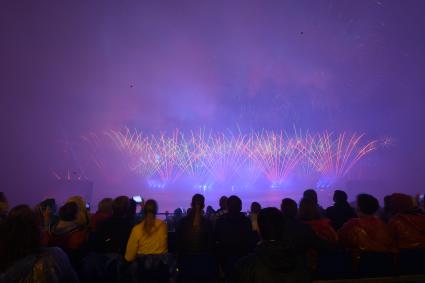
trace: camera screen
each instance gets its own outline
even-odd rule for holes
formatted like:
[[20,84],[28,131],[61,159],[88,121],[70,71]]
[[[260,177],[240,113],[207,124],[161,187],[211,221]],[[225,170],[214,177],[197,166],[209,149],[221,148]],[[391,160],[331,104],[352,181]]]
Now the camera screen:
[[133,196],[133,200],[137,203],[141,203],[142,201],[142,200],[141,196]]

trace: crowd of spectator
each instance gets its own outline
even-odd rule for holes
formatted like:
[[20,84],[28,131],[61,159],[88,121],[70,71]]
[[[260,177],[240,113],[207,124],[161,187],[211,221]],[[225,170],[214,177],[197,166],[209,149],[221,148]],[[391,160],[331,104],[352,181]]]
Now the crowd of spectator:
[[335,204],[325,209],[320,206],[316,192],[311,189],[305,191],[299,203],[289,198],[282,199],[280,209],[272,207],[262,208],[260,203],[253,202],[248,213],[242,212],[242,200],[236,195],[220,197],[218,211],[210,206],[206,208],[204,195],[196,194],[192,197],[191,206],[186,212],[179,208],[172,215],[167,213],[164,221],[158,218],[158,203],[153,198],[141,203],[139,213],[136,201],[126,196],[119,196],[114,199],[106,198],[99,202],[97,211],[93,214],[88,211],[85,200],[79,196],[70,197],[58,210],[55,199],[46,199],[34,208],[21,204],[10,209],[5,195],[0,192],[0,282],[174,282],[298,282],[310,282],[318,272],[321,255],[343,252],[350,254],[353,266],[358,266],[363,253],[379,253],[389,255],[396,261],[399,255],[407,252],[423,252],[425,248],[425,220],[424,207],[413,196],[397,193],[385,197],[383,209],[374,195],[358,194],[355,207],[350,206],[345,191],[335,190],[333,198]]

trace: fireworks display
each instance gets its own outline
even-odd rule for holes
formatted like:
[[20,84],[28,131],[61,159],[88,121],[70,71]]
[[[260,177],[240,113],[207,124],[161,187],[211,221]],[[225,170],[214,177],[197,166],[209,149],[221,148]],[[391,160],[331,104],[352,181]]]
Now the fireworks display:
[[308,136],[304,145],[307,159],[317,171],[325,175],[337,177],[344,177],[358,161],[372,151],[376,149],[379,144],[377,140],[372,141],[362,144],[361,141],[364,135],[355,134],[349,135],[345,133],[345,132],[335,136],[327,132],[316,137]]
[[106,133],[113,141],[119,150],[127,154],[130,158],[129,168],[149,180],[158,180],[162,185],[172,183],[181,177],[190,178],[199,184],[210,184],[214,183],[229,184],[242,180],[246,183],[253,183],[262,176],[273,186],[278,186],[286,181],[298,169],[312,168],[314,173],[329,179],[343,178],[347,175],[357,162],[379,147],[379,140],[365,141],[364,134],[349,134],[344,132],[339,134],[326,132],[314,135],[308,134],[304,136],[295,135],[291,136],[282,131],[278,132],[271,131],[255,132],[246,135],[242,134],[209,132],[201,129],[187,135],[175,129],[171,134],[146,135],[136,130],[126,129],[122,131],[112,130]]

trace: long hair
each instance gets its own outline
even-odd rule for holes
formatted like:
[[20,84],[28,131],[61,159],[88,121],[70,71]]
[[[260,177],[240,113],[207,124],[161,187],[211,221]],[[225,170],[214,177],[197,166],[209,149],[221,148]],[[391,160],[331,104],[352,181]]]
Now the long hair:
[[306,221],[317,220],[321,218],[321,215],[318,207],[314,200],[310,198],[303,198],[300,203],[299,210],[299,218],[304,221]]
[[15,261],[35,252],[41,247],[41,232],[36,215],[30,207],[26,205],[18,205],[10,211],[6,220],[1,226],[0,231],[0,270],[4,271]]
[[191,203],[193,219],[192,226],[195,227],[199,227],[201,222],[202,214],[202,210],[204,207],[205,199],[203,195],[199,194],[195,194],[192,198],[192,203]]
[[74,197],[70,197],[66,202],[66,203],[70,202],[74,202],[77,204],[78,208],[78,210],[77,219],[75,220],[76,224],[77,224],[84,227],[88,226],[89,222],[89,218],[86,207],[86,203],[84,199],[80,196],[72,196]]
[[148,199],[150,200],[147,200],[143,209],[144,213],[144,219],[142,223],[142,229],[149,235],[151,234],[155,224],[156,215],[158,211],[158,206],[156,201],[152,199]]

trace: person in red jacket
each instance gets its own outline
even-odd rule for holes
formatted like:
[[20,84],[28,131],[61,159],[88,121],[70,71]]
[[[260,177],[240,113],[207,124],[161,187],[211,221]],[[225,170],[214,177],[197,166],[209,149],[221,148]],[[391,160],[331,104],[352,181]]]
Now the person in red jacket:
[[390,232],[388,225],[378,218],[375,215],[379,208],[379,201],[374,197],[367,194],[361,194],[357,196],[357,210],[358,218],[353,218],[346,222],[338,232],[340,243],[347,248],[355,252],[367,251],[372,252],[396,252],[395,244]]
[[322,216],[318,207],[316,203],[312,199],[308,198],[303,198],[300,203],[299,210],[299,217],[301,221],[310,226],[317,235],[319,237],[329,242],[333,243],[337,243],[338,239],[338,235],[332,226],[330,219],[323,217]]
[[[330,219],[323,217],[317,204],[313,199],[307,197],[302,199],[300,203],[299,210],[299,217],[302,222],[307,225],[311,227],[311,228],[317,236],[331,245],[336,247],[338,240],[338,236],[336,232],[332,226]],[[318,267],[318,251],[314,249],[310,249],[308,252],[308,260],[309,268],[313,273]]]
[[113,202],[112,198],[105,198],[100,201],[98,205],[98,209],[95,214],[91,216],[90,221],[90,227],[92,232],[96,231],[96,230],[99,225],[100,224],[104,222],[112,216],[113,212],[112,206]]
[[77,261],[83,256],[86,243],[88,239],[88,234],[87,227],[80,225],[77,221],[78,209],[78,205],[74,202],[68,202],[60,208],[59,213],[60,220],[56,226],[50,229],[48,233],[48,238],[47,242],[49,246],[56,246],[62,248],[68,255],[70,259],[73,264]]
[[396,194],[392,194],[390,199],[391,205],[394,215],[389,222],[389,226],[394,237],[398,248],[401,249],[418,249],[425,248],[425,216],[416,206],[412,197],[408,195],[398,193]]

